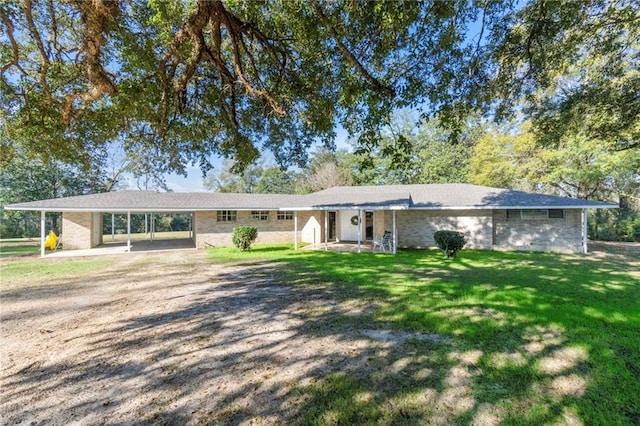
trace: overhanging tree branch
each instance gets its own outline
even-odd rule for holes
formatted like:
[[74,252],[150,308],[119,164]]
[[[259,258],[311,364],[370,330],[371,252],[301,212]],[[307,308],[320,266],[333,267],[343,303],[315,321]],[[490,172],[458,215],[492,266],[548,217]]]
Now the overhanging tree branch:
[[360,75],[362,75],[371,88],[380,93],[383,93],[392,98],[396,95],[394,88],[384,84],[372,75],[346,46],[342,41],[336,30],[331,24],[317,1],[313,1],[313,7],[320,21],[327,30],[329,34],[337,45],[338,49],[342,54],[355,68]]
[[15,27],[12,21],[0,5],[0,17],[6,29],[6,33],[11,45],[12,53],[12,60],[6,64],[1,67],[0,71],[0,75],[4,75],[5,71],[14,65],[23,75],[27,75],[27,72],[20,66],[19,61],[19,47],[14,36]]
[[88,91],[74,91],[66,96],[63,104],[62,115],[64,123],[70,123],[72,116],[73,105],[76,100],[82,101],[77,112],[83,111],[89,104],[105,95],[116,96],[117,89],[111,77],[102,64],[101,51],[104,35],[119,13],[119,2],[111,0],[94,0],[90,2],[81,0],[75,0],[74,4],[80,12],[83,24],[83,51],[86,55],[82,62],[84,75],[88,80],[91,86]]

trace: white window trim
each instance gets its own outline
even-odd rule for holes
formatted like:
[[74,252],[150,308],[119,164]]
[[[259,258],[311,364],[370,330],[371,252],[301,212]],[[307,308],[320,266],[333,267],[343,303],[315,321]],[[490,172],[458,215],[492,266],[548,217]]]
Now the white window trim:
[[[520,214],[513,217],[509,217],[509,214],[507,212],[507,218],[517,218],[524,220],[548,220],[565,219],[565,209],[557,208],[546,209],[538,208],[535,209],[517,209]],[[557,210],[562,211],[562,217],[550,217],[549,214],[550,210]],[[533,212],[537,212],[537,215],[530,215],[528,214]],[[508,209],[508,211],[512,211],[515,209]]]
[[238,221],[237,220],[237,211],[235,210],[217,210],[216,213],[216,218],[217,222],[221,222],[225,223]]
[[276,216],[277,218],[277,220],[293,220],[294,216],[294,212],[292,211],[278,211]]
[[255,210],[251,211],[252,220],[260,221],[262,222],[269,221],[269,217],[270,213],[268,210]]

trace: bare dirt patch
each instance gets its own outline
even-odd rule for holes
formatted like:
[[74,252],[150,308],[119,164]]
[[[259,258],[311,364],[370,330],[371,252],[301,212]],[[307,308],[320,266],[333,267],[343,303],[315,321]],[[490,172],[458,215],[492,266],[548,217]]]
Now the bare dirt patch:
[[[0,333],[0,423],[57,424],[128,424],[132,423],[287,424],[308,396],[296,390],[335,372],[350,374],[369,374],[389,368],[398,374],[421,367],[402,346],[411,338],[445,346],[449,342],[434,335],[356,329],[342,323],[333,324],[331,318],[368,309],[351,301],[338,301],[322,289],[301,288],[284,285],[273,278],[273,264],[222,265],[209,262],[204,251],[118,255],[107,269],[79,278],[53,278],[46,282],[21,285],[4,280],[0,289],[1,328]],[[62,269],[66,260],[58,259]]]

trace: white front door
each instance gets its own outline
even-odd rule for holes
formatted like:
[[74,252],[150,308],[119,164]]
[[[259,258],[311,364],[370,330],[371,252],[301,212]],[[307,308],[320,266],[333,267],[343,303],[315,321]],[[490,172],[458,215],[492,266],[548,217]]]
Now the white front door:
[[351,220],[354,216],[358,217],[358,210],[343,210],[339,212],[340,219],[339,220],[340,226],[340,230],[339,232],[341,241],[358,241],[358,226],[353,224],[352,224]]

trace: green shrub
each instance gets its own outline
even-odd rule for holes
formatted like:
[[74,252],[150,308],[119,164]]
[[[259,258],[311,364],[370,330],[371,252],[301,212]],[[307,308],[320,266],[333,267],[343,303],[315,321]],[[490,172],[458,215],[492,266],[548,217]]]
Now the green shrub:
[[465,237],[462,233],[454,231],[441,230],[434,233],[434,238],[435,242],[439,248],[443,251],[445,258],[456,257],[458,251],[462,250],[467,241]]
[[256,227],[252,226],[241,226],[233,228],[232,243],[242,251],[247,251],[255,241],[258,235],[258,231]]

